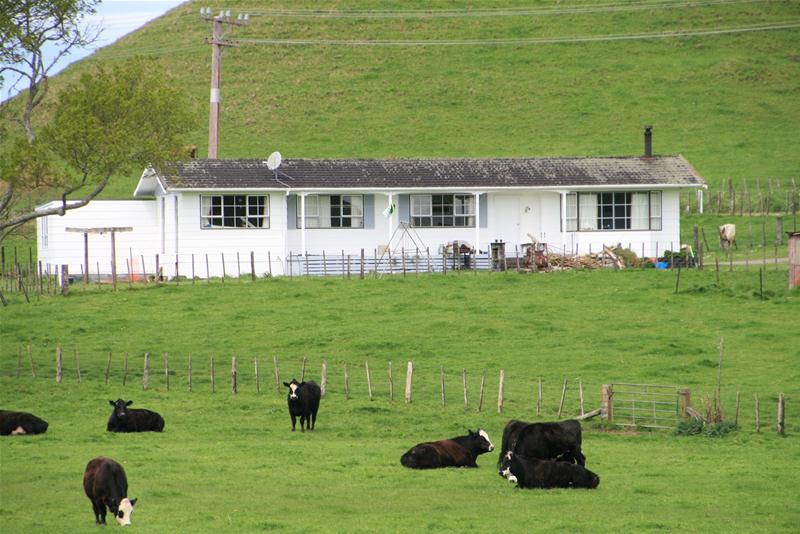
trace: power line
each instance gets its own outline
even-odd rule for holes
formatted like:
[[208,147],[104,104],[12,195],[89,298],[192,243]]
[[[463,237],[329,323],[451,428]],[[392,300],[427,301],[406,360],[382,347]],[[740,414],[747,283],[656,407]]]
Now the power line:
[[791,20],[782,22],[734,28],[690,29],[683,29],[659,32],[609,35],[534,38],[480,39],[424,40],[352,40],[241,38],[236,41],[242,44],[295,45],[347,46],[482,46],[505,45],[527,45],[594,42],[672,38],[729,34],[783,30],[800,28],[800,20]]
[[255,9],[248,9],[249,13],[266,17],[346,19],[350,18],[373,19],[443,18],[537,16],[591,13],[607,13],[652,10],[659,10],[746,4],[770,2],[772,0],[703,0],[668,2],[662,0],[654,2],[646,2],[624,3],[526,8],[489,8],[467,9],[418,10],[323,10],[275,9],[271,10]]

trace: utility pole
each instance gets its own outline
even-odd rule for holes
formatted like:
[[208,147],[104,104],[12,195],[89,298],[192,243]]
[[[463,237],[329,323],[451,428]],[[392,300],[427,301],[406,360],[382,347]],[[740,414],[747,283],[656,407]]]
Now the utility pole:
[[206,39],[207,43],[212,45],[212,65],[210,99],[209,137],[208,158],[213,159],[218,158],[219,137],[220,92],[221,72],[221,54],[223,46],[238,46],[235,41],[224,40],[223,24],[228,24],[236,26],[245,26],[249,18],[249,14],[239,14],[235,20],[231,18],[230,10],[222,11],[216,16],[211,15],[211,8],[205,7],[200,10],[201,19],[212,23],[212,39]]

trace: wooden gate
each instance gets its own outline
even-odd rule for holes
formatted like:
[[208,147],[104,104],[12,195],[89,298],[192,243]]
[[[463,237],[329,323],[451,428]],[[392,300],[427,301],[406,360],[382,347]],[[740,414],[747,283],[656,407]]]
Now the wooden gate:
[[678,386],[643,384],[621,383],[612,383],[604,393],[605,417],[611,424],[623,426],[635,426],[651,428],[675,429],[681,417],[681,397],[684,393]]

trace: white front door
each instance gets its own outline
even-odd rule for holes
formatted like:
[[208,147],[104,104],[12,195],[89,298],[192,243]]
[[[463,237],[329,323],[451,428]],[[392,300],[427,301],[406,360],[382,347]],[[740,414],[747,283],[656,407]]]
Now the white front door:
[[488,233],[488,237],[490,241],[501,240],[507,243],[506,248],[506,253],[513,255],[514,246],[520,244],[520,204],[519,197],[515,196],[494,196],[490,201],[489,213],[490,217]]

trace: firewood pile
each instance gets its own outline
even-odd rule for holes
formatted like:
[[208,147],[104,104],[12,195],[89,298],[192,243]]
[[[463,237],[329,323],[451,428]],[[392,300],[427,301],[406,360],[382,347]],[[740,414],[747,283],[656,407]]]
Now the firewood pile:
[[[595,269],[605,268],[624,269],[628,263],[636,262],[638,259],[635,254],[631,251],[618,248],[612,249],[608,247],[604,247],[602,252],[589,254],[580,256],[564,256],[553,254],[548,254],[548,263],[551,270]],[[625,257],[629,258],[627,263]]]

